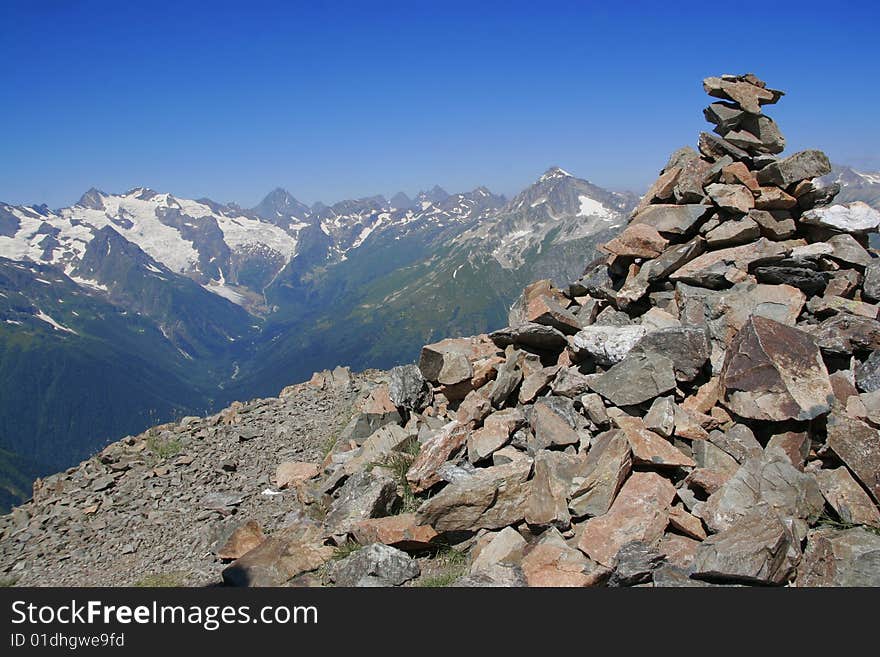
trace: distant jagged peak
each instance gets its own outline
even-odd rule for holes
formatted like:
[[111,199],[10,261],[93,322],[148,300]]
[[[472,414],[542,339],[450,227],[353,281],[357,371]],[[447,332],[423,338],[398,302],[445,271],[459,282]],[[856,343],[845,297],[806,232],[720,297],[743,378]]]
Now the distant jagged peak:
[[392,196],[389,201],[391,206],[396,209],[404,210],[413,208],[416,204],[408,195],[401,191]]
[[442,203],[448,199],[450,195],[447,191],[438,185],[434,185],[430,190],[424,191],[420,191],[417,197],[417,201],[422,202],[429,202],[434,204],[438,204]]
[[293,218],[302,219],[309,215],[311,211],[307,206],[296,199],[290,192],[283,188],[277,187],[268,193],[260,203],[252,209],[253,213],[262,218],[272,222],[282,219],[288,219]]
[[100,210],[105,210],[103,199],[106,195],[104,192],[94,187],[92,187],[83,194],[77,202],[76,205],[89,209]]
[[539,178],[538,182],[544,182],[566,178],[575,178],[571,173],[560,167],[553,165]]

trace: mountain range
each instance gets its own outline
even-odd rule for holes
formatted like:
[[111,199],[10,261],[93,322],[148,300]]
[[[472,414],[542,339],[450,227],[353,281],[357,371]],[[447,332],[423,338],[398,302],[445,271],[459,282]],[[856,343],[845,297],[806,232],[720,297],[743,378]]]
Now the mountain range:
[[401,193],[388,200],[381,196],[307,206],[282,189],[276,189],[254,208],[183,198],[141,187],[116,195],[91,188],[70,208],[0,205],[0,506],[28,498],[33,477],[70,466],[110,441],[170,418],[209,412],[232,401],[276,394],[284,386],[307,378],[315,371],[343,363],[357,369],[388,367],[413,360],[422,344],[446,335],[480,333],[504,326],[510,303],[525,284],[542,277],[564,282],[578,277],[591,252],[619,229],[639,199],[635,194],[608,192],[555,166],[510,201],[482,187],[453,195],[436,186],[412,199]]

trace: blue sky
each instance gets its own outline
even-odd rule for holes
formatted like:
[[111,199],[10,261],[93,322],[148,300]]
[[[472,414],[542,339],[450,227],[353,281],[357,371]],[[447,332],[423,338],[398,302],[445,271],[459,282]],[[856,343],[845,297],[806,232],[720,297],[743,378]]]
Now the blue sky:
[[14,203],[71,204],[91,185],[113,193],[143,185],[185,197],[203,197],[251,206],[273,187],[284,186],[304,202],[416,191],[437,184],[458,192],[483,184],[510,196],[554,164],[608,188],[644,191],[675,147],[694,143],[705,124],[701,111],[708,101],[699,83],[706,75],[752,71],[789,94],[769,110],[788,138],[788,150],[822,148],[837,162],[880,170],[878,4],[874,2],[515,2],[261,2],[130,2],[0,0],[0,199]]

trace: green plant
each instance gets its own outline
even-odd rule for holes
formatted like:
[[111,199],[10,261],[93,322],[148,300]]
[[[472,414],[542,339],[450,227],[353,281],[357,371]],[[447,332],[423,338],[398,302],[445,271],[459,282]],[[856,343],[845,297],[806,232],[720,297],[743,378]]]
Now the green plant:
[[151,588],[181,587],[185,585],[184,573],[180,572],[171,572],[167,573],[156,573],[144,576],[133,583],[132,587]]
[[447,545],[443,545],[438,547],[431,557],[430,561],[435,572],[415,581],[415,585],[419,587],[447,587],[466,573],[468,565],[468,555],[464,552],[458,551]]
[[352,540],[348,540],[344,543],[336,547],[332,559],[335,560],[340,560],[345,558],[356,552],[362,548],[360,544]]
[[147,448],[157,457],[158,461],[168,458],[177,454],[183,449],[183,445],[179,439],[175,437],[174,438],[162,439],[152,428],[146,440]]
[[421,503],[420,499],[416,497],[406,476],[412,464],[420,449],[420,445],[416,437],[412,437],[403,443],[398,449],[384,456],[381,460],[369,464],[368,468],[379,467],[387,469],[397,484],[398,492],[402,501],[396,513],[408,513],[416,511]]
[[834,518],[826,514],[823,514],[817,519],[816,524],[833,528],[834,529],[845,530],[860,527],[867,531],[880,536],[880,527],[876,527],[868,525],[853,523]]

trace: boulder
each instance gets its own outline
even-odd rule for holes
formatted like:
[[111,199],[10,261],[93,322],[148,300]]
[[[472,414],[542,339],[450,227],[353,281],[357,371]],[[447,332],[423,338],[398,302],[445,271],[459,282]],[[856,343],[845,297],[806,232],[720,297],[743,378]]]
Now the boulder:
[[880,536],[861,528],[838,530],[830,528],[819,528],[811,531],[807,538],[807,546],[798,572],[797,583],[798,587],[880,587]]
[[432,402],[432,391],[430,386],[424,378],[418,366],[414,364],[395,367],[390,371],[389,380],[389,397],[392,403],[399,408],[403,407],[418,412],[422,410]]
[[582,329],[571,338],[571,345],[576,353],[589,355],[600,365],[609,366],[620,362],[629,352],[647,333],[647,329],[643,326],[635,325],[618,327],[610,326],[592,325]]
[[355,551],[345,558],[335,562],[328,568],[328,576],[338,587],[383,587],[398,586],[420,575],[419,563],[401,550],[379,543],[373,543]]
[[695,461],[684,454],[663,438],[646,428],[644,423],[639,417],[622,416],[614,420],[628,441],[632,455],[634,465],[653,467],[692,467],[696,465]]
[[531,462],[513,462],[507,465],[493,466],[476,470],[472,476],[451,483],[421,505],[418,510],[419,523],[431,525],[438,532],[461,531],[475,531],[479,529],[498,529],[523,521],[531,483],[527,481],[531,471]]
[[283,462],[277,466],[275,474],[275,484],[279,489],[283,489],[304,481],[317,477],[320,472],[320,468],[318,464],[305,462]]
[[437,471],[451,456],[465,445],[471,430],[470,425],[454,421],[447,424],[435,435],[424,443],[415,459],[405,475],[413,492],[417,494],[427,490],[442,480]]
[[568,421],[555,410],[548,402],[540,400],[533,405],[530,421],[535,437],[535,448],[539,450],[554,447],[564,447],[568,445],[575,445],[579,443],[581,438],[577,431],[570,425]]
[[527,552],[521,563],[521,568],[530,587],[584,587],[600,585],[607,577],[610,571],[584,556],[579,550],[569,547],[557,530],[551,528],[545,532],[541,539]]
[[531,348],[541,351],[559,351],[567,345],[565,334],[550,326],[532,323],[519,323],[519,324],[494,332],[489,336],[495,344],[502,348],[512,345]]
[[763,584],[784,584],[790,579],[800,559],[799,542],[785,522],[771,513],[756,513],[740,518],[718,534],[708,537],[697,549],[692,566],[694,576],[702,579],[727,582],[739,582]]
[[572,480],[584,470],[584,458],[560,452],[541,450],[534,457],[534,473],[525,510],[525,520],[531,527],[546,527],[551,525],[563,531],[570,527],[571,517],[568,508],[568,499]]
[[858,524],[880,527],[880,511],[867,494],[851,475],[846,467],[840,467],[833,469],[820,469],[815,472],[816,479],[823,495],[843,523]]
[[635,472],[624,484],[608,512],[603,515],[589,519],[584,525],[578,545],[579,549],[599,564],[611,568],[621,548],[632,541],[639,541],[654,547],[659,541],[668,523],[672,502],[675,496],[675,490],[670,482],[656,473],[648,472]]
[[499,532],[493,533],[487,543],[478,551],[474,548],[475,553],[470,569],[471,574],[489,570],[500,564],[520,564],[527,543],[520,533],[511,527],[506,527]]
[[659,552],[657,548],[638,541],[634,541],[623,546],[614,559],[615,565],[607,583],[608,587],[625,587],[638,585],[651,581],[653,572],[664,560],[664,555]]
[[753,315],[737,334],[728,350],[721,373],[721,403],[730,411],[742,417],[758,420],[811,420],[829,411],[833,394],[825,365],[815,341],[807,333],[768,318]]
[[601,516],[609,510],[621,486],[630,473],[632,465],[632,456],[628,441],[624,433],[618,430],[613,430],[596,436],[588,453],[581,474],[575,476],[571,482],[569,510],[574,517]]
[[250,520],[235,529],[231,535],[217,551],[215,556],[222,560],[239,559],[245,554],[259,545],[266,539],[258,522],[254,520]]
[[380,543],[391,546],[404,551],[412,551],[428,549],[432,546],[437,534],[429,525],[417,525],[417,516],[413,512],[384,517],[366,519],[354,523],[351,528],[351,533],[360,545],[367,545],[373,543]]
[[866,423],[836,411],[827,416],[827,436],[826,447],[834,452],[845,464],[871,495],[876,502],[880,502],[880,432]]
[[591,389],[617,406],[626,406],[640,404],[675,389],[676,381],[673,361],[668,357],[651,352],[643,352],[635,354],[631,354],[605,372],[592,379],[590,383]]
[[831,166],[827,156],[823,152],[816,150],[808,150],[796,153],[788,157],[770,164],[757,172],[758,182],[763,185],[776,185],[784,188],[804,180],[823,176],[831,172]]
[[814,208],[803,213],[800,220],[803,224],[815,225],[847,233],[862,234],[876,231],[880,225],[880,212],[863,202],[857,201],[844,205],[836,205]]
[[389,476],[373,471],[361,470],[349,477],[337,493],[337,497],[332,502],[323,522],[331,534],[341,535],[349,532],[353,524],[363,519],[389,515],[398,499],[396,482]]
[[660,329],[646,334],[632,349],[631,354],[640,354],[661,356],[671,359],[673,363],[674,376],[677,381],[688,382],[696,378],[709,358],[710,354],[710,345],[708,333],[704,327],[681,326]]
[[653,228],[660,233],[665,233],[671,235],[683,235],[692,231],[700,220],[705,217],[712,207],[699,204],[680,205],[668,204],[656,204],[648,206],[632,218],[631,224],[644,224]]

